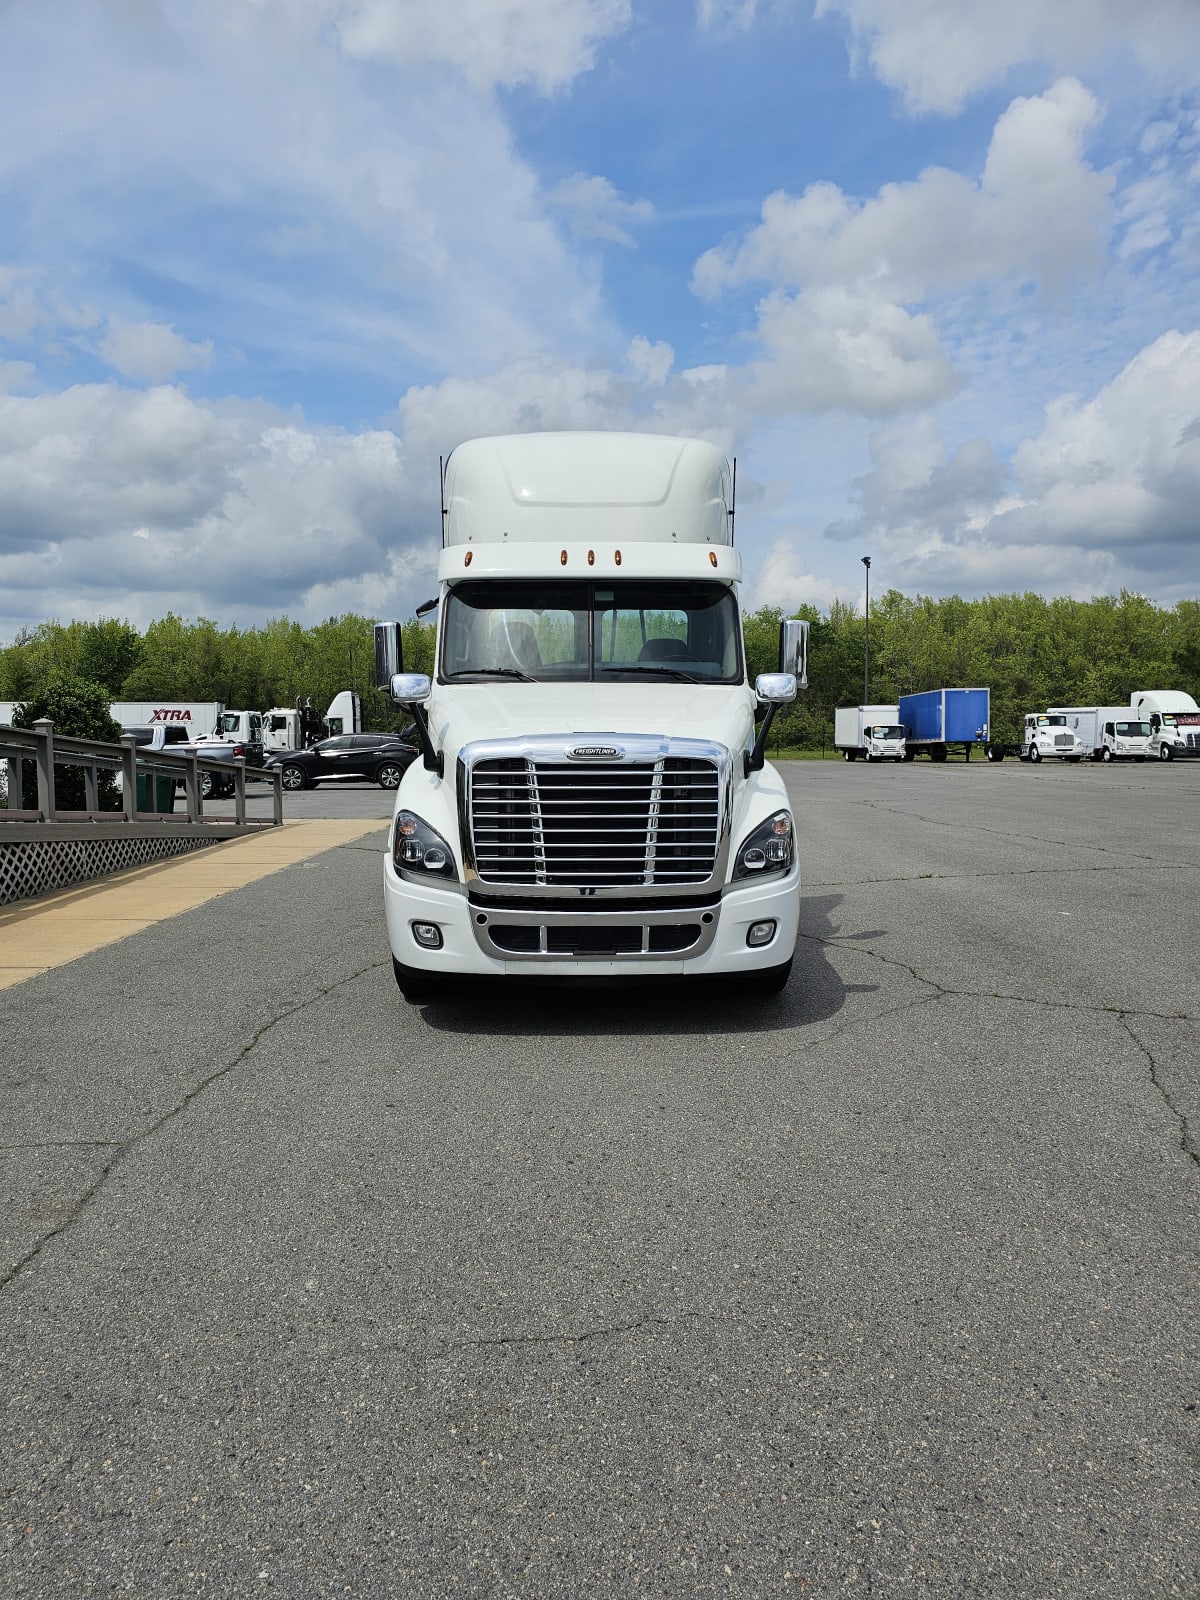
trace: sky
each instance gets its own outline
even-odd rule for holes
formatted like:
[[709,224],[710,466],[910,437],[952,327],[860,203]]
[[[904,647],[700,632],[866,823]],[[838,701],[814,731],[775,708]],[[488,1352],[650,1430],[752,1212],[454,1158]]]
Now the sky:
[[541,428],[628,429],[708,437],[735,457],[747,605],[862,604],[866,554],[873,594],[1145,594],[1165,607],[1200,594],[1200,12],[1188,0],[496,0],[0,0],[0,644],[42,621],[125,617],[140,628],[169,611],[247,628],[282,614],[308,624],[347,611],[403,620],[432,593],[440,530],[437,460],[466,437]]

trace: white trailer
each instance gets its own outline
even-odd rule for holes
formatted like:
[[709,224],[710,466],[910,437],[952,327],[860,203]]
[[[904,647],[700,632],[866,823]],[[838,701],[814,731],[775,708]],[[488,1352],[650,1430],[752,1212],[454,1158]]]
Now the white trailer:
[[1079,735],[1083,756],[1094,761],[1134,760],[1143,761],[1151,756],[1151,729],[1149,723],[1134,715],[1129,706],[1101,707],[1049,707],[1050,714],[1065,716],[1068,726]]
[[834,745],[848,762],[860,757],[869,762],[873,760],[891,760],[902,762],[905,758],[906,742],[905,729],[898,721],[898,706],[894,704],[840,707],[835,710]]
[[[225,708],[221,702],[190,702],[163,699],[135,702],[112,702],[109,708],[110,714],[121,727],[140,727],[164,724],[183,726],[192,740],[210,735],[215,731]],[[20,702],[0,701],[0,724],[10,724],[15,705]]]
[[473,977],[606,978],[697,975],[718,989],[776,992],[788,979],[798,932],[800,880],[791,803],[781,777],[764,758],[772,717],[806,679],[807,623],[792,619],[781,624],[780,669],[748,683],[737,598],[742,560],[732,541],[732,474],[724,455],[705,441],[632,434],[559,433],[472,440],[455,449],[445,465],[435,674],[404,673],[396,624],[377,628],[377,678],[415,718],[422,758],[408,766],[398,790],[384,872],[385,915],[397,983],[412,1002],[450,987],[469,1004]]
[[1200,709],[1191,695],[1181,691],[1142,691],[1133,691],[1130,698],[1130,708],[1135,715],[1149,722],[1151,730],[1151,753],[1161,760],[1200,756]]

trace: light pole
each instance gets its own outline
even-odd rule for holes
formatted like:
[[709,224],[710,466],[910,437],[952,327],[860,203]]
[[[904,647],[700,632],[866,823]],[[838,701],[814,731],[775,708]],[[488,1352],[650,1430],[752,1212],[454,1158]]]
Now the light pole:
[[870,704],[869,687],[869,576],[871,564],[871,559],[868,555],[861,558],[865,569],[866,583],[866,594],[864,620],[865,624],[864,633],[864,681],[863,701],[864,705]]

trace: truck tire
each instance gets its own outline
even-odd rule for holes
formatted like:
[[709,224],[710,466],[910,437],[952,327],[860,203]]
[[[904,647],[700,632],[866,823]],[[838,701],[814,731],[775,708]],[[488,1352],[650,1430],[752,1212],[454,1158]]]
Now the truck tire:
[[435,999],[443,992],[444,979],[438,975],[404,965],[393,956],[393,965],[395,980],[404,999],[411,1004],[421,1004]]
[[986,760],[994,762],[1001,762],[1004,758],[1004,752],[997,747],[989,744],[985,750]]
[[947,760],[948,752],[944,745],[935,745],[930,747],[930,760],[937,762],[943,762]]
[[844,760],[848,762],[853,761],[854,757],[854,752],[848,748],[844,748],[842,752]]
[[287,764],[282,768],[281,777],[282,788],[289,792],[295,792],[303,789],[308,786],[307,775],[304,768],[295,764]]
[[870,750],[864,750],[863,755],[864,762],[870,763],[873,758]]
[[1111,748],[1105,746],[1101,752],[1100,759],[1107,764],[1112,762],[1114,758]]
[[1160,744],[1160,760],[1169,761],[1173,758],[1173,752],[1171,746],[1166,743]]
[[1032,763],[1037,764],[1042,760],[1041,753],[1036,744],[1029,746],[1029,751],[1028,758]]

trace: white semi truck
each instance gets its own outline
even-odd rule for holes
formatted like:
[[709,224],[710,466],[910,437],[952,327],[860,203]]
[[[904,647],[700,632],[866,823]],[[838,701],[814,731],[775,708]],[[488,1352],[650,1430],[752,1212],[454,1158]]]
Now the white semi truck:
[[1191,695],[1181,691],[1142,691],[1133,691],[1130,698],[1130,709],[1134,715],[1149,722],[1151,731],[1151,753],[1161,760],[1200,756],[1200,709]]
[[1050,707],[1049,714],[1065,716],[1069,727],[1078,734],[1082,744],[1082,755],[1094,761],[1145,760],[1153,753],[1150,746],[1151,730],[1149,722],[1134,715],[1129,706],[1103,707]]
[[898,705],[871,705],[835,708],[834,748],[841,751],[845,760],[852,761],[861,757],[866,761],[894,760],[901,763],[905,758],[906,730],[898,721]]
[[471,440],[456,448],[445,463],[435,670],[433,676],[403,672],[398,624],[377,628],[377,678],[414,717],[423,758],[408,767],[397,794],[383,877],[386,920],[397,983],[411,1002],[480,977],[617,978],[695,974],[767,994],[786,984],[797,936],[800,882],[792,808],[781,777],[763,758],[771,719],[806,681],[807,623],[781,624],[780,670],[748,683],[737,599],[742,560],[733,546],[732,475],[724,454],[702,441],[637,434],[558,433]]

